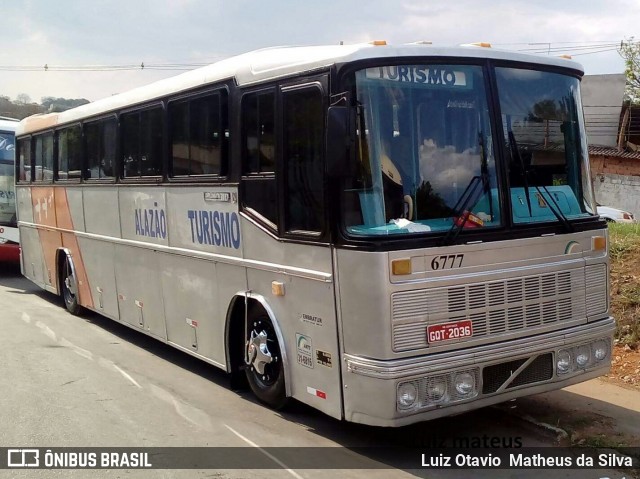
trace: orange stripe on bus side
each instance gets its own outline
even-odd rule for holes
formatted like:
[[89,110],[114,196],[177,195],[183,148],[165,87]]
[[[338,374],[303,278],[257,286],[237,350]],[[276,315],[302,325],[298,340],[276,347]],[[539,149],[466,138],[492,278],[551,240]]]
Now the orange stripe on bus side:
[[94,306],[89,283],[76,234],[70,233],[62,233],[46,228],[50,227],[56,227],[73,231],[74,229],[66,192],[66,188],[58,187],[34,187],[31,192],[34,222],[38,225],[38,233],[48,275],[48,282],[55,288],[58,280],[54,276],[57,269],[56,260],[56,251],[61,247],[67,248],[71,253],[78,281],[79,302],[83,306],[91,308]]
[[[94,307],[90,286],[82,257],[82,253],[76,235],[72,233],[62,233],[62,245],[71,252],[78,282],[79,303],[83,306],[90,308]],[[58,225],[61,228],[74,231],[73,222],[67,196],[66,188],[56,188],[55,203]]]
[[57,280],[55,276],[56,268],[56,250],[62,243],[60,233],[52,229],[46,229],[56,226],[56,210],[54,202],[54,187],[34,187],[32,190],[32,202],[34,222],[36,223],[46,269],[45,276],[45,283],[56,288]]

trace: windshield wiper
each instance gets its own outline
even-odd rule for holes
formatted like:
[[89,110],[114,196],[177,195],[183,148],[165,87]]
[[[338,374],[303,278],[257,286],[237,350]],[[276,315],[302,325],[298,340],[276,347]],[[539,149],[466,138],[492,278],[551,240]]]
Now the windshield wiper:
[[[473,176],[454,208],[454,222],[441,242],[441,245],[445,246],[453,244],[457,237],[464,227],[471,214],[471,209],[477,202],[480,198],[482,193],[488,195],[489,211],[492,219],[493,217],[493,202],[491,192],[487,158],[486,157],[484,140],[481,130],[478,133],[481,161],[481,176]],[[478,186],[483,187],[478,191]]]
[[[547,200],[547,204],[558,220],[558,221],[562,223],[566,231],[571,232],[575,231],[573,227],[567,218],[564,214],[551,193],[548,191],[547,187],[543,185],[542,187],[544,191],[553,204],[553,208]],[[544,199],[545,198],[540,189],[536,184],[535,187],[539,195]]]
[[481,160],[481,173],[484,190],[488,197],[489,207],[489,213],[492,219],[494,218],[493,201],[490,185],[490,180],[488,168],[488,163],[485,151],[485,147],[484,138],[482,131],[478,131]]
[[[529,183],[531,170],[526,170],[522,156],[520,154],[516,140],[512,130],[508,130],[508,135],[510,146],[513,154],[520,165],[522,178],[524,182],[525,194],[529,211],[529,214],[532,218],[532,212],[529,191]],[[547,201],[540,188],[536,183],[534,186],[540,196],[547,205],[554,215],[563,226],[567,232],[574,232],[573,227],[546,186],[542,185],[543,190],[547,195],[551,202]]]
[[454,208],[454,219],[455,217],[453,224],[441,242],[441,246],[447,246],[453,244],[453,243],[468,220],[471,213],[468,205],[475,205],[475,204],[481,196],[477,192],[482,193],[484,189],[478,187],[483,185],[484,181],[481,176],[474,176],[470,181]]
[[529,216],[532,216],[532,211],[530,197],[529,193],[528,176],[526,168],[525,168],[523,159],[519,152],[518,146],[514,135],[511,129],[508,132],[509,143],[512,155],[518,162],[520,166],[521,174],[524,182],[525,196],[529,212]]

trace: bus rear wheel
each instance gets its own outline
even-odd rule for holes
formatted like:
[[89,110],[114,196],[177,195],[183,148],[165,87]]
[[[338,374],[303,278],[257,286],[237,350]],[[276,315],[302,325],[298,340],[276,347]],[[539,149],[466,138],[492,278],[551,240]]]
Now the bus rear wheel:
[[79,315],[81,311],[81,307],[78,301],[78,286],[77,279],[71,258],[66,254],[62,266],[62,294],[66,308],[72,315]]
[[247,329],[249,336],[245,343],[245,372],[250,388],[259,401],[275,409],[282,409],[288,402],[286,395],[284,371],[280,346],[273,324],[267,314],[263,311],[249,315]]

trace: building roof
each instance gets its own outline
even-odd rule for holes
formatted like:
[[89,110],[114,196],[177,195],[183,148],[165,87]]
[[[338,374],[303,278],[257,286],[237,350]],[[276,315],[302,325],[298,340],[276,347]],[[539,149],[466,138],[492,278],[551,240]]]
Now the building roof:
[[636,159],[640,160],[640,152],[617,151],[619,149],[612,147],[601,146],[595,145],[589,145],[589,154],[591,155],[606,156],[610,157],[623,158]]

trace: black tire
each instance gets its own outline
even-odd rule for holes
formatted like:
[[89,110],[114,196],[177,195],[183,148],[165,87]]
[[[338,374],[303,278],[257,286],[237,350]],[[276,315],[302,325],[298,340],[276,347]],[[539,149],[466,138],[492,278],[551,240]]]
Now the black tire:
[[80,315],[82,308],[78,302],[77,287],[77,279],[69,256],[65,256],[62,266],[61,278],[62,296],[66,308],[72,315]]
[[[248,328],[249,336],[253,332],[258,335],[262,332],[266,333],[267,339],[266,339],[269,352],[273,358],[272,362],[264,365],[264,374],[260,374],[253,364],[245,365],[245,371],[248,383],[252,391],[259,401],[274,409],[278,410],[284,408],[287,404],[289,399],[286,395],[284,367],[282,360],[281,349],[274,327],[269,317],[262,309],[256,312],[250,312],[248,319]],[[243,359],[246,351],[243,351]]]

